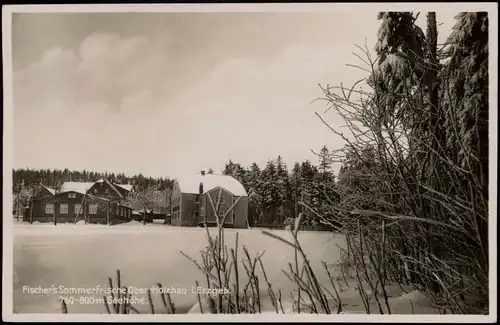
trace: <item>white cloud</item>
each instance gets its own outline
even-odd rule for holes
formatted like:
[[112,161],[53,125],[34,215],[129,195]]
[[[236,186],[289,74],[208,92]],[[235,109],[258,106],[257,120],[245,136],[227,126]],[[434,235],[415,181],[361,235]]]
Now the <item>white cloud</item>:
[[[344,47],[313,48],[307,45],[297,44],[265,64],[250,58],[228,60],[216,67],[208,77],[199,81],[174,100],[162,97],[159,89],[167,83],[167,76],[161,73],[168,62],[166,43],[159,44],[149,37],[124,38],[111,34],[93,34],[82,42],[78,55],[59,48],[47,51],[38,63],[17,74],[15,78],[16,98],[16,164],[22,166],[31,162],[45,166],[66,166],[74,168],[103,169],[150,174],[164,174],[192,171],[210,167],[220,170],[229,158],[247,165],[256,160],[260,165],[280,154],[290,163],[311,156],[309,150],[318,148],[324,143],[339,144],[314,115],[314,106],[309,102],[321,94],[318,83],[353,78],[352,69],[344,66],[345,61],[351,59],[350,51]],[[121,80],[125,79],[126,94],[122,100],[118,101]],[[26,135],[26,130],[37,130],[39,135],[35,141]],[[21,99],[31,93],[29,101]],[[112,105],[119,105],[119,114]],[[40,150],[40,143],[44,143],[44,149]]]
[[[168,49],[171,45],[169,36],[161,33],[126,37],[108,33],[96,33],[87,37],[75,52],[62,48],[54,48],[45,52],[39,61],[14,75],[15,143],[14,166],[29,166],[47,168],[80,168],[128,172],[162,176],[197,171],[211,167],[219,172],[229,158],[247,165],[255,161],[261,165],[280,154],[289,165],[305,158],[315,159],[309,149],[317,150],[324,144],[337,148],[344,143],[322,124],[313,112],[326,108],[320,103],[311,104],[312,100],[322,95],[317,83],[349,85],[366,75],[361,71],[345,65],[358,62],[353,55],[354,46],[343,41],[324,40],[332,46],[297,42],[270,59],[261,55],[255,59],[251,56],[220,60],[208,76],[197,72],[196,68],[203,58],[191,64],[192,56],[173,60]],[[372,26],[352,36],[356,42],[369,33],[375,34]],[[178,79],[189,85],[174,97],[170,91],[172,87],[180,88]],[[342,124],[338,117],[327,115],[326,119],[337,128]],[[184,75],[172,75],[170,71],[185,71]]]

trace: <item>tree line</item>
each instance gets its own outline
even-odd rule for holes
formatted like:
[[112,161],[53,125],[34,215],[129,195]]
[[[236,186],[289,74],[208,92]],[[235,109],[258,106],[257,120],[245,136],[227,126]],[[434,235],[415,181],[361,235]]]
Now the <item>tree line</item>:
[[102,178],[106,178],[118,184],[130,184],[135,186],[138,191],[140,191],[154,187],[163,190],[167,188],[172,188],[174,180],[168,177],[157,178],[145,176],[140,173],[129,177],[123,173],[105,172],[97,172],[84,170],[80,171],[65,169],[13,169],[12,174],[13,179],[14,193],[19,191],[22,183],[24,182],[24,186],[33,186],[39,184],[43,184],[48,187],[55,188],[64,182],[72,181],[75,182],[94,182]]
[[[315,164],[308,160],[301,162],[296,162],[290,171],[280,155],[275,159],[270,159],[262,169],[256,162],[247,167],[229,160],[225,165],[222,174],[232,176],[242,183],[249,196],[249,217],[251,224],[284,224],[288,219],[296,216],[299,211],[303,211],[305,207],[299,206],[299,202],[303,202],[312,208],[319,209],[322,201],[327,195],[331,197],[335,182],[335,176],[332,170],[332,159],[328,148],[324,145],[318,154],[318,162]],[[43,169],[39,170],[31,169],[13,169],[14,194],[24,189],[21,199],[25,205],[30,192],[26,190],[41,184],[54,188],[66,181],[85,182],[93,182],[105,177],[119,184],[134,184],[138,193],[144,193],[144,197],[149,197],[148,193],[154,190],[162,191],[166,189],[171,192],[175,179],[167,177],[161,178],[147,177],[140,174],[129,177],[122,173],[84,171],[75,171],[67,169]],[[304,219],[306,223],[314,223],[313,215],[308,214],[311,218]],[[215,174],[214,170],[208,169],[207,174]],[[16,196],[14,195],[14,206],[16,206]]]

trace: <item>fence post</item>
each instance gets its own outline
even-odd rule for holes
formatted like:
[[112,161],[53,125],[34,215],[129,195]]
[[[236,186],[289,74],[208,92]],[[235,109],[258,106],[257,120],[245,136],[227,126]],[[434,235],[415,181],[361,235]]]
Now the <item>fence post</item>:
[[112,203],[108,202],[107,215],[107,225],[110,225],[110,214],[111,204]]
[[34,204],[34,200],[32,199],[31,198],[30,203],[29,208],[30,206],[29,213],[30,211],[29,220],[30,224],[33,224],[33,216]]

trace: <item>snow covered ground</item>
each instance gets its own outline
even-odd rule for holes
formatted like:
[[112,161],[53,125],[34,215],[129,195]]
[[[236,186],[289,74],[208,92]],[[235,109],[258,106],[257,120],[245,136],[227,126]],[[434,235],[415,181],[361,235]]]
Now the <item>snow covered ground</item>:
[[[60,313],[59,296],[74,296],[68,305],[69,313],[105,313],[104,306],[96,300],[103,295],[90,293],[86,295],[60,293],[73,288],[91,289],[97,286],[106,287],[108,275],[115,281],[116,270],[120,269],[122,276],[122,285],[129,286],[140,289],[153,287],[158,281],[167,287],[186,288],[188,293],[173,294],[172,296],[179,312],[188,311],[196,300],[196,294],[191,291],[197,279],[201,285],[205,285],[205,278],[197,268],[179,252],[182,251],[195,259],[200,260],[200,252],[207,244],[205,230],[201,228],[183,228],[167,226],[160,224],[148,224],[144,227],[139,221],[115,226],[73,224],[59,224],[61,225],[15,223],[13,228],[14,236],[14,313]],[[264,250],[263,260],[269,280],[275,288],[282,288],[285,295],[294,288],[282,272],[293,259],[293,251],[284,244],[262,234],[260,229],[226,229],[225,244],[234,248],[235,236],[238,231],[240,247],[245,244],[252,258]],[[344,246],[342,237],[320,232],[301,232],[299,236],[300,241],[313,264],[321,283],[329,283],[326,273],[321,266],[321,260],[332,263],[338,260],[340,248],[336,245]],[[28,289],[45,289],[54,286],[56,293],[29,293]],[[138,304],[134,306],[141,312],[148,312],[148,305]],[[290,238],[286,231],[274,230],[274,233]],[[154,297],[156,306],[161,304],[158,297]],[[80,300],[80,296],[95,297]],[[267,299],[263,293],[263,304]]]

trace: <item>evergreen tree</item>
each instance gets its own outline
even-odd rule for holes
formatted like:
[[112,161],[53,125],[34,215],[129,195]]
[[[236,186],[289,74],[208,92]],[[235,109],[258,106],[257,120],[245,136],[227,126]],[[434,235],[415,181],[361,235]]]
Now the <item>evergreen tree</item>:
[[488,38],[489,21],[487,12],[465,12],[457,15],[455,25],[447,41],[448,46],[445,50],[447,61],[442,69],[441,102],[445,114],[444,128],[447,140],[446,147],[448,156],[453,158],[452,163],[467,172],[460,175],[463,186],[449,191],[454,195],[460,197],[463,201],[472,203],[474,215],[469,231],[477,237],[481,247],[482,254],[477,254],[483,269],[487,269],[488,235],[489,163],[488,115],[489,107]]
[[252,164],[249,169],[247,178],[248,182],[249,192],[261,193],[262,189],[262,185],[261,172],[260,168],[256,163],[252,163]]
[[[276,183],[278,193],[277,194],[277,200],[276,204],[281,208],[282,213],[280,214],[280,218],[281,218],[288,214],[291,208],[291,193],[290,180],[287,167],[283,161],[281,156],[278,156],[276,163]],[[280,219],[276,222],[281,223],[285,220]]]
[[488,82],[489,78],[488,71],[488,14],[484,12],[467,12],[459,14],[456,18],[457,21],[446,43],[450,46],[444,51],[448,60],[443,69],[442,103],[446,112],[445,128],[447,132],[447,147],[453,152],[457,154],[457,162],[464,168],[482,172],[484,181],[488,179]]
[[249,196],[249,221],[253,226],[256,222],[261,223],[261,214],[263,206],[262,196],[263,190],[263,182],[261,176],[261,171],[259,167],[256,163],[252,163],[248,171],[247,176],[248,187],[247,191]]
[[301,199],[301,195],[303,188],[303,184],[301,172],[301,164],[297,162],[296,162],[292,170],[290,177],[290,188],[291,194],[294,204],[294,217],[298,216],[299,211],[301,211],[298,203]]
[[332,159],[329,151],[325,144],[321,149],[319,155],[319,162],[318,169],[320,177],[320,181],[325,183],[329,183],[333,181],[333,174],[331,170],[332,166]]
[[278,199],[278,204],[283,204],[290,200],[291,193],[290,192],[290,185],[288,172],[286,164],[283,161],[281,156],[278,156],[276,163],[276,176],[278,191],[277,195]]
[[261,195],[263,204],[265,209],[266,217],[266,222],[272,222],[276,221],[276,211],[279,199],[278,200],[279,190],[277,179],[276,165],[273,160],[269,160],[261,174],[262,186],[262,191]]

